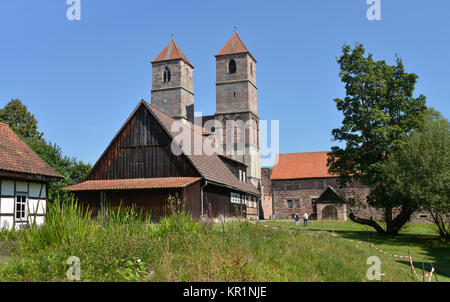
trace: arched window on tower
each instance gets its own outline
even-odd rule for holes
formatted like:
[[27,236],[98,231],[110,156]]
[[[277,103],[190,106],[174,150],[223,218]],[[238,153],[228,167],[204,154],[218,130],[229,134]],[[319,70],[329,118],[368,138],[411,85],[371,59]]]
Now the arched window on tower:
[[170,82],[171,77],[171,73],[169,67],[166,66],[163,73],[163,82]]
[[251,61],[250,66],[250,74],[253,78],[253,64]]
[[236,73],[236,68],[237,70],[236,63],[232,58],[229,62],[228,67],[228,68],[229,73]]

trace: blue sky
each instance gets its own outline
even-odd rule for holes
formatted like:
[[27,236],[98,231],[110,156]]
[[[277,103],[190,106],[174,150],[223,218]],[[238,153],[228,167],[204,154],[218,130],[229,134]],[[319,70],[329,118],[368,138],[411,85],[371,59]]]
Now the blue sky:
[[[258,108],[261,120],[280,120],[280,152],[285,153],[329,150],[334,144],[330,132],[340,125],[341,118],[332,99],[346,95],[342,84],[339,80],[336,56],[340,56],[343,43],[361,42],[376,59],[383,59],[392,64],[396,53],[404,60],[407,71],[416,73],[419,77],[415,95],[424,94],[427,98],[427,104],[436,108],[448,118],[450,114],[450,27],[450,0],[381,0],[381,21],[368,21],[366,0],[221,1],[176,0],[166,1],[133,0],[129,1],[81,0],[81,21],[69,21],[66,17],[67,4],[65,0],[1,0],[0,5],[0,108],[13,98],[20,98],[37,117],[40,130],[45,133],[45,138],[60,145],[64,154],[94,163],[142,97],[150,102],[151,76],[151,60],[165,47],[173,33],[178,44],[195,67],[194,75],[195,110],[211,115],[215,110],[215,54],[231,36],[237,24],[240,36],[257,60]],[[271,165],[268,161],[263,160],[262,165]]]

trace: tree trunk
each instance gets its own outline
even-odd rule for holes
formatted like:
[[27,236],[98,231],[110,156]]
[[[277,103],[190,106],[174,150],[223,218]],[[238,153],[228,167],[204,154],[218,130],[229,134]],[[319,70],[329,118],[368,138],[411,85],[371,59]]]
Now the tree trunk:
[[446,222],[445,222],[443,217],[438,213],[433,213],[433,211],[429,210],[429,212],[431,215],[435,224],[437,225],[439,232],[440,236],[444,239],[446,240],[450,240],[450,230],[448,229],[447,228]]
[[397,235],[400,230],[409,220],[411,215],[414,211],[407,209],[402,210],[399,215],[392,219],[392,208],[385,208],[386,230],[383,229],[376,221],[369,219],[365,219],[357,217],[352,213],[349,214],[349,219],[357,223],[370,226],[374,228],[378,232],[376,233],[382,234]]
[[349,214],[349,219],[354,222],[361,224],[370,226],[374,228],[379,234],[386,234],[386,231],[375,221],[370,219],[366,219],[360,218],[356,216],[352,213]]
[[[411,216],[411,215],[414,211],[410,209],[402,209],[402,210],[399,215],[398,215],[392,220],[390,225],[387,225],[386,229],[386,233],[388,234],[397,235],[400,230],[409,220]],[[391,216],[392,214],[392,209],[390,209],[391,211]]]

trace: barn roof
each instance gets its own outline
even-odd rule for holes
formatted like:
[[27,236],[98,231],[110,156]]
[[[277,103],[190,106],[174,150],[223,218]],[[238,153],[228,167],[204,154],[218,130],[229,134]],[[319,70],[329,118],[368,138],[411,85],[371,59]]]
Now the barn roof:
[[121,190],[144,189],[152,189],[175,188],[184,188],[200,180],[202,178],[190,177],[168,177],[166,178],[152,178],[130,179],[123,179],[101,180],[91,180],[66,188],[66,190],[75,191],[84,191],[107,190]]
[[4,123],[0,123],[0,170],[17,173],[44,176],[55,178],[64,178],[61,174],[56,171],[42,159]]
[[[207,181],[232,188],[236,190],[257,195],[261,194],[253,184],[240,181],[229,169],[216,153],[209,155],[203,153],[196,155],[193,143],[189,148],[181,142],[181,154],[187,157],[199,174]],[[94,166],[93,171],[101,158],[105,155],[116,138],[128,122],[137,111],[140,106],[144,106],[151,113],[164,129],[171,139],[172,140],[179,135],[180,128],[177,132],[171,128],[175,120],[171,118],[171,117],[155,108],[155,107],[144,100],[141,100],[131,115],[118,132],[95,165]],[[210,138],[204,137],[204,132],[202,127],[196,126],[192,127],[192,124],[188,122],[182,122],[190,131],[191,137],[194,141],[199,138],[202,142]],[[73,187],[68,187],[67,190],[73,190]],[[86,181],[81,184],[84,184],[89,181]]]
[[[223,162],[216,153],[209,155],[203,153],[195,155],[194,144],[191,143],[190,150],[185,146],[183,146],[183,153],[187,156],[198,171],[206,180],[235,188],[242,191],[259,195],[259,192],[254,185],[240,181],[236,177]],[[172,126],[175,121],[171,117],[155,108],[154,106],[142,100],[143,104],[151,111],[160,122],[172,138],[176,137],[180,133],[177,131],[173,131]],[[191,127],[192,137],[198,135],[203,141],[209,139],[203,136],[201,131],[194,127]],[[192,124],[188,123],[187,126]]]
[[306,153],[279,154],[275,162],[276,162],[273,168],[271,176],[272,180],[294,179],[311,178],[316,178],[337,177],[337,175],[329,174],[327,164],[328,152],[309,152]]

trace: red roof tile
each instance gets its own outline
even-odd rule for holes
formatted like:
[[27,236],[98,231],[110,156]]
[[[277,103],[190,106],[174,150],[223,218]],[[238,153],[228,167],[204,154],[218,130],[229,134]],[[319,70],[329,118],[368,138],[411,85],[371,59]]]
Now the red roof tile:
[[58,178],[63,178],[63,176],[56,171],[42,159],[4,123],[0,123],[0,170],[29,174],[46,176]]
[[273,168],[271,176],[271,180],[282,179],[289,179],[312,178],[337,177],[337,175],[333,175],[328,172],[327,162],[328,156],[328,152],[309,152],[307,153],[279,154],[276,160],[275,166]]
[[156,178],[134,179],[124,179],[102,180],[91,180],[72,186],[65,188],[66,190],[73,191],[84,191],[107,190],[121,190],[144,189],[176,188],[184,188],[200,180],[202,178],[190,177],[170,177],[168,178]]
[[157,62],[161,62],[173,60],[182,60],[193,68],[195,67],[189,62],[189,61],[178,46],[174,40],[171,40],[169,43],[163,50],[152,62],[153,63]]
[[237,33],[234,33],[232,36],[226,43],[222,48],[216,55],[217,56],[227,55],[241,53],[249,53],[248,49],[242,41]]

